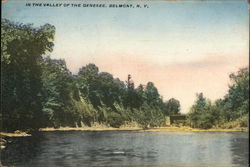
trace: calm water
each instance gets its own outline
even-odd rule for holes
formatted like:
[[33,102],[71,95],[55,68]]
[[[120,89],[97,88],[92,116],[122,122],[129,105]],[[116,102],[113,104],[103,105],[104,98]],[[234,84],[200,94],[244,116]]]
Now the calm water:
[[233,166],[248,166],[249,145],[248,144],[248,133],[244,132],[167,132],[154,132],[132,131],[65,131],[58,131],[56,132],[43,132],[32,136],[12,139],[5,149],[1,153],[1,158],[2,164],[7,166],[38,167],[70,167],[93,166],[178,166],[182,167],[189,166],[218,166],[222,167]]

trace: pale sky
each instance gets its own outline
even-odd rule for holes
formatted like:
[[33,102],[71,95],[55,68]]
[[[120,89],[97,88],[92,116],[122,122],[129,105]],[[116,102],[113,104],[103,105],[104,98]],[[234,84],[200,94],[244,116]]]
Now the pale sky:
[[[70,1],[70,3],[79,4],[96,3],[115,4],[147,4],[150,8],[87,8],[81,7],[77,8],[71,7],[26,7],[25,3],[43,2],[29,0],[25,1],[17,0],[11,0],[3,4],[2,17],[21,23],[33,23],[35,27],[48,23],[56,26],[55,45],[54,50],[51,54],[51,58],[60,58],[65,59],[68,67],[73,73],[77,73],[79,68],[89,63],[93,63],[97,65],[101,71],[110,73],[124,81],[129,73],[137,86],[139,83],[145,84],[149,81],[153,82],[165,100],[173,97],[177,99],[181,102],[181,112],[186,113],[196,99],[195,94],[199,92],[203,92],[205,96],[213,100],[224,97],[228,89],[229,79],[228,75],[232,72],[236,71],[241,67],[248,66],[249,27],[248,6],[247,1],[239,0],[209,1],[138,1],[134,2],[130,1]],[[54,0],[46,2],[53,3],[67,3],[66,0],[62,1]]]

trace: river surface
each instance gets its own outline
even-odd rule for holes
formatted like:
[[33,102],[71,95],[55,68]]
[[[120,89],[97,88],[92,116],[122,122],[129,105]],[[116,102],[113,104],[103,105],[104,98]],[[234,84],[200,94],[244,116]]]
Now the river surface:
[[249,161],[248,157],[249,153],[248,136],[248,132],[162,132],[128,131],[55,131],[53,132],[40,132],[29,137],[11,138],[5,149],[1,153],[1,157],[2,165],[9,166],[32,167],[61,167],[104,166],[146,166],[195,167],[209,166],[214,167],[218,166],[221,167],[243,167],[248,166]]

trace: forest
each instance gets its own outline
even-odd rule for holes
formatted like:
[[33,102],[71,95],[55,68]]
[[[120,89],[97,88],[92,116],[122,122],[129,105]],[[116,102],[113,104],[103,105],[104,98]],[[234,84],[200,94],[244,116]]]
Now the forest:
[[[77,74],[72,74],[68,69],[64,60],[50,58],[49,54],[53,51],[56,29],[53,25],[47,24],[39,27],[35,27],[31,24],[24,24],[12,22],[3,18],[1,28],[1,117],[1,127],[2,131],[26,130],[36,130],[43,127],[57,127],[68,126],[73,127],[85,125],[90,127],[94,123],[99,123],[114,127],[119,127],[124,124],[131,122],[136,122],[143,128],[159,126],[164,126],[165,120],[165,116],[180,114],[180,103],[177,99],[173,98],[164,101],[153,82],[149,82],[145,85],[139,84],[136,85],[132,80],[132,76],[128,74],[126,81],[122,81],[118,78],[114,78],[112,74],[100,71],[96,64],[90,63],[80,68]],[[231,83],[227,94],[221,99],[219,99],[214,102],[204,97],[203,93],[198,93],[197,98],[187,115],[188,117],[187,125],[196,128],[207,128],[217,127],[232,128],[236,126],[248,127],[249,102],[249,67],[240,69],[238,72],[230,74]]]

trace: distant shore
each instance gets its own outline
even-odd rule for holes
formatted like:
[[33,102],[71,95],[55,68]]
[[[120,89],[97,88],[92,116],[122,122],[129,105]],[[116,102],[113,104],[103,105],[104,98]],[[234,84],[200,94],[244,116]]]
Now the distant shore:
[[72,131],[70,130],[74,131],[72,130],[81,131],[109,131],[114,130],[112,131],[117,130],[143,130],[142,128],[136,127],[119,128],[107,127],[61,127],[59,128],[42,128],[38,131]]
[[41,128],[40,131],[69,131],[73,130],[86,131],[104,131],[125,130],[129,130],[133,131],[134,130],[151,131],[170,132],[217,132],[225,132],[244,131],[248,131],[248,128],[235,128],[227,129],[219,128],[203,129],[193,128],[186,126],[179,126],[181,127],[174,126],[170,126],[168,127],[157,127],[145,129],[138,127],[123,127],[119,128],[107,127],[69,127],[51,128]]
[[[145,129],[138,127],[123,127],[117,128],[109,127],[105,127],[99,126],[101,127],[63,127],[55,128],[51,127],[45,128],[40,128],[39,131],[131,131],[138,130],[143,131],[162,132],[239,132],[241,131],[246,132],[248,131],[248,127],[234,128],[229,129],[219,128],[203,129],[193,128],[186,126],[181,126],[179,127],[175,126],[161,127],[157,127]],[[17,131],[19,132],[8,133],[4,132],[0,132],[0,136],[3,137],[21,137],[30,136],[30,134],[23,132]]]
[[163,131],[170,132],[230,132],[243,131],[247,132],[248,130],[248,128],[247,127],[226,129],[222,128],[217,128],[203,129],[193,128],[186,126],[181,126],[179,127],[173,126],[169,127],[163,127],[151,128],[146,131],[158,131],[165,132]]

